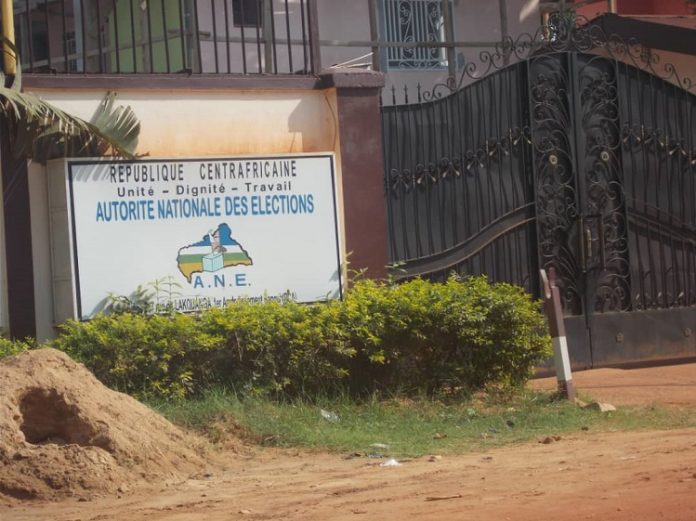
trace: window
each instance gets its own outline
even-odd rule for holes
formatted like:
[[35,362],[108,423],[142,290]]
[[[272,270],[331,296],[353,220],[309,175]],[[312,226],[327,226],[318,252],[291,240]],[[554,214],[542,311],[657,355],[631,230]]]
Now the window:
[[235,27],[254,27],[261,26],[262,18],[261,5],[264,0],[232,0],[233,22]]
[[[445,31],[441,0],[382,0],[382,9],[386,40],[396,42],[432,43],[437,42],[445,42]],[[434,47],[388,47],[386,51],[386,64],[388,68],[408,68],[429,69],[447,67],[446,49]]]

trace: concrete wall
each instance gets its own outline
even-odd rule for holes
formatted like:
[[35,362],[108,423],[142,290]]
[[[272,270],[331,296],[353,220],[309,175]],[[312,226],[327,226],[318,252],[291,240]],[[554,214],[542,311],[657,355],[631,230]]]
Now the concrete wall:
[[[503,27],[500,2],[495,0],[453,0],[452,7],[454,40],[460,42],[499,42],[503,37]],[[340,0],[327,0],[319,3],[320,27],[321,40],[369,40],[369,16],[367,0],[348,2]],[[394,87],[401,91],[405,85],[413,95],[418,84],[424,91],[429,90],[439,83],[445,82],[449,72],[446,67],[431,70],[388,68],[384,68],[387,89]],[[521,12],[526,0],[505,0],[503,4],[506,15],[506,33],[514,39],[525,33],[534,34],[541,23],[540,13],[536,10],[521,20]],[[465,68],[474,65],[478,71],[485,70],[486,66],[481,56],[482,52],[493,51],[495,46],[486,46],[457,47],[455,55],[457,80],[461,79]],[[324,45],[322,49],[322,59],[325,66],[335,63],[341,63],[370,53],[371,49],[364,47],[332,47]],[[391,103],[391,96],[385,96],[384,100],[387,104]],[[464,76],[464,84],[471,83],[472,79]],[[369,63],[372,58],[368,57],[358,61]],[[381,33],[384,40],[384,27],[381,26]]]
[[[229,154],[262,154],[326,151],[334,150],[336,141],[335,118],[331,106],[332,91],[309,90],[292,92],[284,91],[255,92],[251,91],[223,91],[144,90],[119,92],[118,103],[131,106],[140,119],[142,127],[137,153],[158,156],[175,157]],[[94,90],[35,91],[44,99],[75,115],[89,120],[106,92]]]
[[[142,128],[137,153],[154,157],[193,157],[322,152],[339,152],[338,118],[336,112],[336,89],[321,90],[248,92],[244,91],[179,91],[157,90],[119,92],[119,103],[133,107],[142,124]],[[46,166],[30,164],[29,169],[33,259],[35,287],[35,309],[37,321],[37,337],[41,340],[54,335],[55,316],[64,317],[64,310],[54,310],[53,289],[55,280],[67,278],[65,273],[54,273],[51,259],[55,253],[54,249],[70,247],[63,242],[51,244],[50,236],[58,229],[67,227],[66,215],[58,210],[51,212],[48,202],[49,183],[59,181],[56,172],[48,179]],[[106,91],[92,90],[42,90],[34,92],[44,99],[77,116],[90,119]],[[340,153],[337,162],[337,180],[340,188],[341,166]],[[341,235],[344,227],[342,208],[339,212]]]

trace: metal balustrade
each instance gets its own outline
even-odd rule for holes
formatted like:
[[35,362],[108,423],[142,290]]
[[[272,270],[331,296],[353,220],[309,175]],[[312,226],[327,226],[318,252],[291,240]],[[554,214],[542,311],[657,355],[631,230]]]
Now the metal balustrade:
[[312,46],[316,39],[316,0],[17,0],[14,4],[16,39],[23,71],[35,73],[84,74],[156,74],[160,73],[267,74],[316,74],[318,51]]

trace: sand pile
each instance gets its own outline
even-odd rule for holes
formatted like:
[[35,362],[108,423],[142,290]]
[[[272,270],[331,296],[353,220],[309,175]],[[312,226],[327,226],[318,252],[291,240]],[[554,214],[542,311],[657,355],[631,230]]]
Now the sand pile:
[[204,443],[181,431],[151,410],[130,397],[106,388],[83,366],[72,361],[67,355],[52,349],[43,349],[26,353],[0,361],[0,496],[22,499],[42,498],[47,499],[70,496],[90,498],[97,495],[131,489],[140,482],[168,481],[179,480],[199,471],[205,466]]

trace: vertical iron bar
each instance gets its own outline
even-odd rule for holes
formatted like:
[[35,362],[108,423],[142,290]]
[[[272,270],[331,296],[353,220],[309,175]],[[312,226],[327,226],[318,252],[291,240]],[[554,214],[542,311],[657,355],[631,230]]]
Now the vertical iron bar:
[[98,52],[99,68],[99,72],[102,73],[104,72],[104,58],[102,36],[102,25],[100,3],[101,5],[101,0],[95,0],[96,10],[96,33]]
[[61,0],[62,31],[63,36],[62,39],[63,43],[64,65],[64,72],[69,74],[69,59],[68,52],[67,29],[66,13],[65,4],[66,0]]
[[310,59],[312,66],[312,74],[318,74],[321,70],[321,58],[319,28],[319,22],[317,6],[317,0],[307,0],[309,34],[310,52]]
[[[436,167],[436,176],[439,187],[438,194],[438,205],[440,209],[439,215],[440,237],[441,244],[439,250],[441,251],[447,248],[447,241],[445,225],[446,221],[446,191],[448,187],[449,176],[444,177],[451,170],[452,152],[451,142],[452,134],[450,126],[449,110],[451,103],[451,97],[449,96],[440,102],[440,116],[441,120],[438,126],[440,130],[439,141],[443,142],[443,147],[447,147],[447,150],[443,150],[442,161],[437,161],[440,165]],[[447,164],[444,163],[447,159]]]
[[393,192],[394,188],[391,178],[391,140],[392,130],[390,126],[389,110],[384,106],[383,95],[384,97],[384,89],[381,90],[379,98],[383,149],[384,180],[387,211],[388,240],[389,256],[390,263],[394,263],[398,260],[398,256],[396,252],[396,238],[393,212],[394,210],[394,197]]
[[[667,264],[665,254],[665,244],[663,228],[661,224],[661,218],[664,212],[661,202],[662,180],[665,163],[668,159],[665,153],[662,157],[666,147],[658,145],[656,152],[658,178],[655,193],[655,206],[658,212],[657,231],[657,235],[659,246],[659,256],[661,268],[660,270],[663,308],[669,308],[669,303]],[[655,124],[655,128],[660,128],[659,116],[665,108],[663,103],[661,108],[659,98],[656,94],[655,78],[651,74],[650,79],[650,91],[653,104],[653,112]]]
[[86,39],[85,14],[84,11],[84,0],[79,0],[80,8],[81,29],[82,45],[82,65],[83,63],[82,72],[87,74],[88,64],[87,48]]
[[[256,31],[257,55],[258,59],[258,73],[261,74],[264,70],[264,66],[262,62],[261,41],[261,23],[266,24],[268,20],[262,20],[262,15],[263,11],[264,0],[256,0],[256,23],[255,27]],[[242,1],[242,6],[244,2],[243,0]]]
[[[676,161],[670,159],[670,136],[680,137],[677,131],[678,127],[679,112],[670,100],[676,100],[677,94],[676,87],[672,84],[661,83],[661,91],[666,91],[663,94],[667,111],[665,112],[666,146],[665,150],[668,181],[668,201],[669,221],[670,227],[675,225],[674,219],[678,202],[678,195],[674,193],[675,178],[675,162],[678,164],[678,155]],[[679,265],[677,258],[674,237],[670,232],[669,237],[671,259],[673,290],[673,294],[670,305],[674,306],[678,304],[678,297],[680,289],[682,286],[680,282]],[[672,114],[670,118],[669,111],[670,105],[672,108]],[[669,90],[673,92],[673,96],[668,96]],[[670,128],[673,124],[675,128]]]
[[114,38],[116,69],[116,73],[121,73],[120,60],[120,45],[119,40],[118,21],[118,17],[116,0],[112,0],[112,7],[114,23]]
[[[399,122],[399,109],[394,102],[393,110],[394,118],[394,138],[396,156],[393,164],[397,166],[398,170],[397,171],[399,176],[404,179],[406,172],[403,163],[403,158],[401,150],[401,146],[400,132],[401,128]],[[406,259],[410,258],[408,235],[408,229],[405,208],[405,197],[401,197],[399,206],[401,215],[401,224],[403,245],[403,249]],[[400,190],[404,190],[405,183],[401,183]]]
[[[506,0],[499,0],[500,26],[501,35],[501,39],[503,42],[507,42],[509,35],[508,17]],[[510,50],[504,45],[504,51],[503,62],[505,66],[509,65],[510,57]]]
[[429,131],[424,123],[424,118],[426,107],[423,102],[420,83],[417,88],[417,103],[415,107],[408,106],[408,99],[406,86],[404,89],[406,96],[404,110],[412,110],[414,115],[414,120],[417,120],[416,127],[416,141],[422,144],[420,155],[415,154],[415,160],[409,165],[411,174],[414,223],[413,227],[416,233],[414,239],[416,256],[419,257],[423,255],[423,248],[421,232],[420,205],[420,196],[418,180],[417,178],[419,165],[423,166],[427,165],[427,159],[428,155],[427,146],[427,132]]
[[179,0],[178,4],[179,10],[179,21],[180,27],[179,29],[181,41],[182,65],[182,70],[185,71],[188,69],[188,62],[187,39],[187,35],[184,10],[185,12],[185,7],[184,2],[187,0]]
[[196,0],[193,4],[193,9],[192,14],[195,18],[195,36],[197,53],[199,73],[203,73],[203,65],[201,44],[200,31],[200,21],[198,7],[198,1]]
[[230,26],[229,11],[228,7],[229,3],[228,0],[223,0],[224,9],[225,27],[226,48],[227,64],[227,70],[228,74],[232,72],[231,69],[230,40],[230,34],[229,30]]
[[137,74],[137,49],[135,31],[135,18],[133,4],[133,0],[128,0],[129,4],[130,11],[131,31],[132,46],[133,62],[133,72]]
[[[530,133],[529,138],[531,142],[524,148],[528,153],[527,161],[530,167],[528,171],[529,179],[528,191],[530,200],[534,203],[535,213],[536,217],[534,226],[530,232],[531,238],[528,243],[530,249],[529,256],[530,259],[536,259],[536,268],[540,269],[545,268],[543,256],[539,242],[540,232],[540,206],[537,173],[539,168],[537,154],[535,148],[535,110],[533,93],[532,72],[535,61],[532,58],[524,62],[524,88],[526,107],[521,107],[521,110],[525,111]],[[539,285],[536,283],[537,292],[534,293],[539,295],[538,291]],[[535,275],[531,279],[536,279]]]
[[[29,52],[29,71],[32,72],[34,71],[33,59],[34,55],[33,50],[33,38],[32,17],[32,13],[30,8],[30,4],[29,0],[26,0],[25,4],[27,25],[28,48]],[[84,26],[83,29],[84,32]]]
[[213,49],[215,64],[215,73],[219,75],[219,62],[218,49],[217,26],[216,7],[215,0],[210,0],[211,10],[212,31],[213,37]]
[[[625,195],[627,244],[631,276],[631,293],[630,297],[632,308],[645,308],[644,295],[643,267],[640,252],[640,239],[639,230],[636,224],[631,224],[629,216],[637,198],[636,180],[637,175],[635,152],[631,138],[633,114],[633,104],[634,98],[631,94],[631,80],[626,65],[616,60],[617,78],[617,100],[625,100],[624,104],[619,103],[619,132],[621,137],[622,127],[626,133],[624,140],[620,139],[618,152],[620,156],[624,175],[623,187]],[[637,274],[630,260],[635,257],[637,264]],[[630,176],[630,186],[627,180]],[[633,293],[637,290],[638,294]]]
[[166,7],[165,6],[167,0],[161,0],[162,21],[163,25],[163,34],[165,51],[166,65],[166,73],[172,73],[171,66],[170,54],[169,39],[169,35],[167,25]]
[[150,73],[154,73],[154,56],[153,43],[152,32],[151,7],[149,3],[145,4],[147,16],[147,21],[148,43],[149,54],[150,68]]
[[432,157],[436,152],[436,146],[434,120],[434,101],[426,104],[427,109],[426,113],[428,133],[428,144],[429,154],[423,159],[426,161],[424,166],[426,170],[423,177],[425,184],[426,197],[425,201],[426,207],[426,217],[428,248],[428,255],[434,254],[433,226],[432,221],[432,184],[429,180],[430,169]]
[[[641,147],[643,154],[643,164],[644,174],[642,206],[644,211],[647,211],[649,207],[649,184],[651,179],[652,165],[647,147],[645,131],[645,124],[647,117],[645,105],[645,96],[642,76],[639,71],[636,71],[639,95],[639,119],[641,126]],[[646,250],[648,254],[648,266],[647,275],[649,275],[651,292],[649,305],[653,307],[657,304],[658,284],[656,274],[656,268],[651,241],[651,226],[649,221],[646,221]]]
[[[453,44],[454,40],[452,16],[450,0],[441,0],[441,10],[443,18],[444,28],[444,32],[446,47],[446,52],[449,78],[455,81],[456,75],[456,70],[455,49]],[[438,53],[441,57],[441,48]],[[428,34],[427,29],[426,32],[420,34]]]
[[459,170],[462,170],[463,158],[461,143],[462,135],[461,120],[461,101],[462,91],[458,90],[454,95],[453,112],[452,114],[453,126],[452,132],[454,141],[452,145],[453,153],[452,162],[453,178],[450,180],[452,185],[450,202],[452,210],[452,244],[455,245],[459,243],[459,221],[460,219],[458,201],[459,200],[458,193],[463,172],[457,170],[456,163],[459,163]]
[[307,46],[308,41],[307,38],[307,32],[305,16],[305,11],[304,2],[307,0],[299,0],[300,6],[301,23],[302,39],[303,65],[303,72],[306,74],[309,70]]
[[[686,102],[686,115],[685,122],[686,136],[685,138],[687,154],[686,159],[686,170],[684,174],[690,182],[688,194],[694,194],[696,191],[696,182],[694,178],[693,160],[694,154],[694,102],[687,102],[691,99],[688,93],[684,91],[684,98]],[[685,273],[688,283],[687,288],[686,305],[693,305],[695,301],[694,289],[696,288],[696,282],[694,278],[693,262],[694,256],[694,250],[692,245],[688,243],[684,247],[687,257],[686,262]],[[685,211],[684,222],[689,224],[692,228],[696,223],[696,219],[695,215],[696,205],[693,197],[688,197],[689,207]]]
[[277,50],[276,34],[275,27],[275,21],[274,8],[273,6],[274,0],[268,0],[269,10],[270,25],[271,27],[270,31],[271,35],[272,46],[273,64],[273,70],[276,75],[278,73]]
[[[368,0],[368,1],[370,32],[370,38],[372,42],[379,41],[380,35],[378,6],[377,5],[377,0]],[[380,47],[373,45],[371,49],[372,55],[372,69],[376,71],[381,70],[380,57]]]
[[48,5],[48,0],[44,0],[45,20],[47,35],[47,62],[48,70],[52,72],[52,60],[51,37],[51,32],[50,27],[51,25],[49,20]]
[[287,42],[288,56],[289,72],[292,73],[294,72],[293,61],[293,57],[291,41],[290,17],[290,13],[289,9],[288,0],[285,0],[285,12],[286,32]]
[[244,1],[240,1],[240,15],[242,19],[240,24],[241,40],[242,61],[243,65],[243,73],[247,75],[247,69],[246,46],[245,32],[244,15]]

